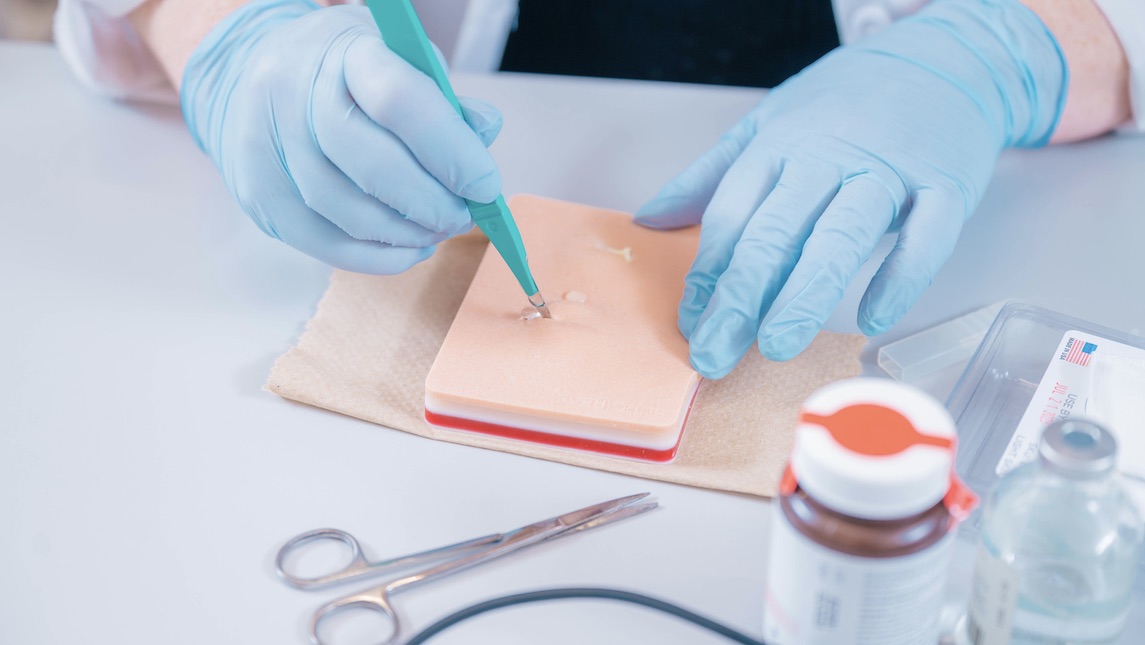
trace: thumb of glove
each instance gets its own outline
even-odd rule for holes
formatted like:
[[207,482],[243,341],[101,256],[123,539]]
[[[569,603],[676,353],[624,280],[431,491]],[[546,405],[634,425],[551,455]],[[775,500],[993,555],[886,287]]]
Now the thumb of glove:
[[703,214],[725,175],[743,151],[750,139],[750,126],[746,119],[722,137],[718,143],[663,187],[654,198],[642,206],[634,216],[634,221],[644,226],[660,229],[679,228],[699,223]]

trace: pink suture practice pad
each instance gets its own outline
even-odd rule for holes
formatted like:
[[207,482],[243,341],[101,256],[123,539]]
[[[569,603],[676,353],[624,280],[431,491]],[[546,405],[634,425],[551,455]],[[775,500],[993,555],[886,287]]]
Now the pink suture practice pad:
[[425,418],[433,426],[645,461],[669,462],[676,453],[701,378],[689,366],[687,343],[676,328],[677,311],[686,273],[698,249],[698,227],[673,231],[654,231],[634,224],[629,214],[531,196],[516,196],[509,203],[526,245],[533,274],[551,309],[553,319],[526,317],[528,301],[507,266],[490,245],[426,379]]

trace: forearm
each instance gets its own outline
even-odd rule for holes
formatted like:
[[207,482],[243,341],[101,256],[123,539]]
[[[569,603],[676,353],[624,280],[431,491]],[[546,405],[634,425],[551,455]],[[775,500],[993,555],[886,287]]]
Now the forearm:
[[183,70],[193,50],[212,28],[228,15],[249,0],[148,0],[128,14],[131,24],[161,64],[173,86],[178,90],[180,86]]
[[1064,110],[1051,142],[1075,141],[1101,135],[1125,123],[1131,116],[1129,93],[1129,66],[1117,36],[1101,11],[1092,0],[1020,0],[1038,15],[1049,30],[1053,33],[1065,55],[1070,74],[1069,86]]

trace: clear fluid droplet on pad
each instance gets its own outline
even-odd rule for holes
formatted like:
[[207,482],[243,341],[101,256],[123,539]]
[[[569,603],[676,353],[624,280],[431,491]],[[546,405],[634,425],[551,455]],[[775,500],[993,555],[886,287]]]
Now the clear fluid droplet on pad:
[[534,320],[541,317],[541,313],[534,307],[526,307],[521,310],[521,318],[526,321]]
[[581,291],[571,290],[563,293],[563,299],[570,302],[583,303],[587,302],[587,295]]

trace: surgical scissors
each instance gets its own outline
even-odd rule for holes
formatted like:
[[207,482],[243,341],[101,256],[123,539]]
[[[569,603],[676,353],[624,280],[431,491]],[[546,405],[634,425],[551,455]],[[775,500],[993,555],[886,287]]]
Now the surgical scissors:
[[[403,589],[472,567],[531,545],[572,532],[589,529],[646,512],[657,507],[657,502],[636,503],[650,494],[642,493],[597,504],[521,527],[505,533],[493,534],[389,560],[372,563],[365,558],[358,541],[349,533],[336,529],[320,529],[304,533],[286,542],[276,556],[276,574],[288,585],[301,589],[317,589],[361,578],[371,577],[404,565],[443,559],[447,561],[379,586],[332,601],[318,608],[309,623],[310,640],[315,645],[326,645],[319,634],[319,628],[326,619],[348,609],[365,609],[382,615],[389,621],[390,633],[377,645],[389,645],[398,642],[402,625],[390,599],[391,595]],[[287,571],[285,565],[290,554],[306,544],[322,540],[338,540],[351,548],[351,561],[343,568],[327,575],[308,578],[297,576]]]

